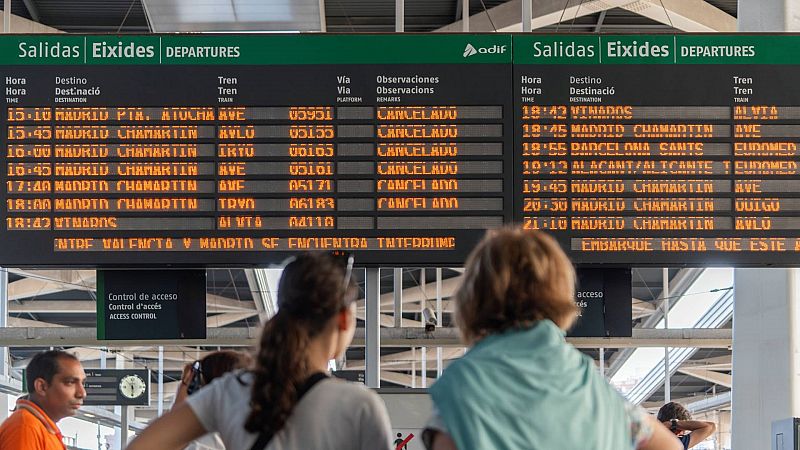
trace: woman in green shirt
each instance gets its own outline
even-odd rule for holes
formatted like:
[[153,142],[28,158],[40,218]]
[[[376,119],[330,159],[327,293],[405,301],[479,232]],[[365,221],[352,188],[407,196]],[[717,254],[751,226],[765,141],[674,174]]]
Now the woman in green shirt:
[[427,448],[435,450],[523,450],[681,450],[681,444],[667,430],[639,408],[629,404],[599,374],[593,361],[565,342],[565,332],[574,322],[578,311],[574,301],[575,275],[570,261],[554,240],[543,233],[512,228],[490,231],[468,258],[462,285],[456,294],[456,320],[465,343],[471,347],[464,357],[452,363],[430,390],[436,411],[423,436]]

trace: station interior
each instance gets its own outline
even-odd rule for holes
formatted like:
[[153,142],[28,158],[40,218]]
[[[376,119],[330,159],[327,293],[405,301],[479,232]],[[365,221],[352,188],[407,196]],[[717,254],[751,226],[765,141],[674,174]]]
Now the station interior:
[[[800,269],[800,256],[795,252],[751,257],[722,252],[706,259],[691,251],[663,258],[634,251],[606,265],[602,255],[577,262],[579,270],[623,269],[630,272],[630,291],[624,303],[604,306],[617,308],[630,330],[599,336],[568,336],[566,340],[595,361],[598,370],[626,399],[653,414],[666,402],[680,402],[698,419],[715,423],[716,432],[694,448],[703,450],[800,448],[800,442],[776,448],[773,424],[800,416]],[[368,39],[387,34],[499,34],[591,38],[631,34],[672,38],[701,34],[745,40],[761,33],[790,37],[800,29],[800,1],[790,0],[261,0],[3,0],[3,35],[118,36],[192,34],[237,40],[240,36],[284,34],[356,34]],[[153,420],[170,409],[185,366],[214,351],[228,349],[247,351],[257,345],[261,328],[275,313],[280,261],[217,264],[198,259],[196,267],[205,271],[206,339],[98,339],[99,272],[122,265],[95,263],[90,252],[79,264],[29,264],[24,254],[18,263],[5,252],[0,273],[0,423],[12,413],[16,398],[24,393],[23,370],[36,352],[57,348],[77,355],[85,369],[146,369],[149,398],[146,405],[85,406],[60,424],[67,449],[121,449]],[[394,432],[419,435],[432,409],[427,392],[450,363],[468,352],[455,326],[453,296],[463,279],[462,265],[416,262],[409,266],[376,255],[365,265],[357,251],[353,276],[359,287],[356,335],[343,360],[330,363],[334,375],[375,388],[387,404]],[[778,237],[789,238],[800,229],[800,218],[780,214]],[[636,78],[637,93],[666,91],[668,96],[679,95],[651,80]],[[0,246],[18,237],[6,228],[0,231]],[[159,265],[131,261],[135,269],[164,269]],[[787,94],[796,87],[788,77],[778,79]],[[773,81],[756,78],[755,96]],[[408,442],[408,449],[424,449],[419,437]],[[768,233],[746,233],[745,237],[774,236]],[[647,104],[647,99],[634,97],[631,104]],[[753,212],[752,217],[763,218],[769,212]],[[779,60],[770,70],[783,70]]]

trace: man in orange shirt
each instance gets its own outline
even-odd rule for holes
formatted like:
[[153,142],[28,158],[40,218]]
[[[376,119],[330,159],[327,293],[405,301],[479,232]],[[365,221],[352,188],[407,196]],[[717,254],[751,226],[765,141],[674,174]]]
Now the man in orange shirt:
[[62,450],[66,448],[62,440],[62,435],[56,423],[63,418],[74,415],[81,406],[86,395],[84,384],[86,376],[79,360],[71,354],[61,351],[47,351],[34,356],[26,369],[26,380],[29,394],[17,400],[15,412],[0,425],[0,449],[51,450]]

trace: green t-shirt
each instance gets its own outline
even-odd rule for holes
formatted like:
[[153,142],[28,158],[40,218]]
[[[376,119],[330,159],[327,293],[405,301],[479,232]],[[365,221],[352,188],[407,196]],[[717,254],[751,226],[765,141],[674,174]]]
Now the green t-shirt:
[[553,322],[545,320],[528,329],[511,331],[487,337],[479,342],[462,358],[452,363],[430,390],[437,414],[459,450],[620,450],[633,449],[652,433],[645,425],[644,412],[630,404],[600,376],[592,360],[565,342],[564,333]]

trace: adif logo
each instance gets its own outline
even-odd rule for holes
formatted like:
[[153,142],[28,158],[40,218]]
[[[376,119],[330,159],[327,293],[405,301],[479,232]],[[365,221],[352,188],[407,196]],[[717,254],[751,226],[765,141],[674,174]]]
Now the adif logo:
[[501,54],[505,53],[507,46],[505,45],[494,45],[490,47],[483,47],[475,48],[472,44],[468,43],[464,50],[463,57],[466,58],[478,54]]
[[478,53],[474,46],[472,44],[468,43],[464,50],[463,57],[467,57],[472,56]]

